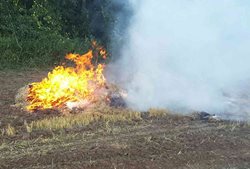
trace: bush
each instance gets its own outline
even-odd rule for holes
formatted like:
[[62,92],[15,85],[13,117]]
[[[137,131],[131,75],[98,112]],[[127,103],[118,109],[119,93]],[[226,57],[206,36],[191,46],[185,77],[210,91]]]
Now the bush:
[[[112,33],[114,26],[117,21],[115,16],[119,13],[120,14],[126,4],[111,0],[60,0],[62,1],[54,0],[6,0],[4,1],[0,1],[0,9],[1,13],[0,18],[0,69],[26,67],[39,67],[50,66],[61,61],[65,54],[69,52],[75,52],[84,53],[89,47],[90,43],[90,39],[95,39],[100,42],[107,48],[109,45],[111,36],[117,38],[114,32]],[[124,30],[124,25],[120,28]]]
[[54,65],[61,61],[64,57],[66,53],[73,52],[79,52],[81,53],[89,48],[89,44],[90,44],[88,39],[71,39],[63,37],[60,35],[43,32],[45,33],[40,33],[33,38],[23,39],[18,39],[14,36],[10,37],[4,37],[0,39],[0,69],[13,68],[19,68],[24,67],[28,68],[37,67],[46,67]]

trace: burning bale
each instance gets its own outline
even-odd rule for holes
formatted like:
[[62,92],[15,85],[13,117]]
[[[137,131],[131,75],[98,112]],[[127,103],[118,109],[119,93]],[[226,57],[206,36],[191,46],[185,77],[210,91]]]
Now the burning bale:
[[93,60],[97,63],[98,58],[101,56],[102,61],[106,59],[107,55],[106,51],[102,47],[98,47],[94,41],[93,46],[95,47],[95,51],[91,50],[87,53],[83,55],[75,54],[68,54],[65,58],[74,62],[76,66],[74,67],[70,67],[58,66],[49,73],[48,72],[48,77],[44,78],[41,82],[32,83],[20,89],[19,90],[16,96],[16,105],[21,107],[29,111],[41,110],[48,109],[83,109],[94,106],[101,103],[111,106],[118,107],[124,107],[125,105],[121,90],[116,86],[112,84],[107,83],[103,73],[105,67],[105,63],[93,64]]
[[[124,98],[124,91],[123,91],[116,86],[112,84],[104,84],[106,85],[97,90],[92,94],[92,98],[91,100],[83,99],[74,102],[72,101],[65,102],[62,106],[58,107],[53,107],[49,109],[53,109],[64,110],[66,109],[70,110],[79,109],[86,109],[91,108],[102,105],[105,106],[116,107],[126,107],[126,104]],[[17,94],[15,98],[15,106],[30,111],[32,110],[30,110],[26,108],[30,106],[30,103],[27,98],[28,98],[29,91],[32,86],[33,85],[29,84],[19,89]],[[32,111],[39,110],[44,110],[42,109],[34,109]]]
[[19,89],[16,96],[15,97],[15,106],[18,107],[25,108],[26,110],[26,105],[27,107],[29,103],[27,102],[27,98],[29,91],[29,85],[27,85]]

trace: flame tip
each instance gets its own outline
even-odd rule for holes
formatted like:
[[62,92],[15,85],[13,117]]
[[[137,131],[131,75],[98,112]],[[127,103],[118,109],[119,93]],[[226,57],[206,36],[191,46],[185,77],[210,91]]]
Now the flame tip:
[[[31,84],[27,98],[29,104],[26,108],[31,111],[42,109],[59,108],[65,106],[67,102],[71,101],[72,102],[78,101],[82,99],[86,99],[90,98],[94,91],[105,83],[105,78],[103,74],[104,64],[98,64],[95,66],[92,62],[94,57],[93,50],[89,50],[88,52],[82,55],[79,54],[69,53],[65,56],[65,58],[74,62],[76,66],[74,67],[65,67],[61,65],[56,67],[40,82],[35,82]],[[106,51],[102,48],[102,52],[106,54]],[[92,42],[96,45],[97,45],[97,42]],[[101,55],[100,50],[99,53]]]

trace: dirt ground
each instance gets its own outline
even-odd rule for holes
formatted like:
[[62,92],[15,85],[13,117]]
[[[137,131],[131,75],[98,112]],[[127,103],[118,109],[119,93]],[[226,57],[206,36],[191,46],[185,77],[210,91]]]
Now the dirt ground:
[[[28,113],[12,106],[14,103],[14,97],[18,89],[28,83],[40,80],[48,73],[45,71],[34,70],[30,71],[10,71],[0,72],[0,168],[89,168],[105,168],[124,169],[128,168],[141,169],[147,168],[186,169],[250,169],[250,127],[249,123],[235,122],[230,121],[200,120],[191,116],[183,116],[170,114],[162,117],[149,117],[146,113],[142,115],[142,119],[126,122],[116,122],[112,123],[102,122],[95,122],[85,126],[71,128],[67,128],[57,131],[49,130],[47,131],[39,130],[28,133],[24,128],[24,123],[28,123],[45,118],[51,118],[61,115],[50,113]],[[6,129],[9,125],[16,129],[13,134],[6,134]]]

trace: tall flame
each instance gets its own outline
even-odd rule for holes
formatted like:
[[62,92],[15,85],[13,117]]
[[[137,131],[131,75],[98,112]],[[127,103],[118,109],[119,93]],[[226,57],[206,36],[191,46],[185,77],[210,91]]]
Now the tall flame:
[[[75,62],[76,66],[74,67],[69,67],[57,66],[52,72],[48,73],[48,77],[44,78],[41,82],[36,82],[31,84],[28,95],[27,100],[30,104],[26,108],[31,111],[40,109],[60,108],[66,105],[67,102],[76,102],[84,99],[91,100],[92,93],[98,88],[99,88],[105,84],[105,78],[103,74],[105,64],[99,64],[95,65],[92,63],[94,55],[92,50],[83,55],[75,54],[68,54],[65,58]],[[106,51],[102,48],[97,48],[100,55],[105,59],[106,57]],[[92,45],[95,47],[96,43],[95,41]]]

